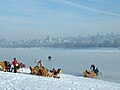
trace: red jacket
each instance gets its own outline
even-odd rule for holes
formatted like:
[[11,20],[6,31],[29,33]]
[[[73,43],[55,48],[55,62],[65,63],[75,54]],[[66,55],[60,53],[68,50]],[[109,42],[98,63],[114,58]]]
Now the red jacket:
[[17,62],[17,60],[14,60],[13,63],[14,66],[16,66]]

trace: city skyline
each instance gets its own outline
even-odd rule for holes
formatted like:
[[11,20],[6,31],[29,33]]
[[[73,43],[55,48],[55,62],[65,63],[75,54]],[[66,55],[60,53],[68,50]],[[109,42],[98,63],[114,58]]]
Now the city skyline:
[[18,0],[1,0],[0,7],[0,34],[0,38],[4,38],[10,40],[16,40],[34,38],[43,38],[47,36],[47,35],[58,36],[72,36],[83,35],[101,33],[99,34],[110,33],[120,33],[120,10],[119,12],[120,5],[119,7],[120,1],[118,0]]
[[120,44],[120,34],[116,34],[112,33],[104,35],[100,35],[98,32],[97,34],[93,36],[94,35],[80,36],[82,35],[78,36],[64,37],[57,37],[47,36],[46,38],[42,39],[33,39],[35,38],[25,40],[9,41],[8,41],[4,39],[0,39],[0,47],[3,48],[25,48],[40,47],[47,47],[62,48],[89,48],[93,47],[96,48],[94,47],[106,48],[104,47],[111,48],[118,48],[119,50]]

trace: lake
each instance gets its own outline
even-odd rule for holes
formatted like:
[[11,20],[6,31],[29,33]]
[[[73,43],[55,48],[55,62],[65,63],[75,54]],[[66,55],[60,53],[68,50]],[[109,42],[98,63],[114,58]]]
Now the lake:
[[[76,76],[81,76],[84,70],[89,69],[91,64],[93,64],[97,67],[98,67],[100,71],[102,74],[103,75],[97,78],[99,79],[111,81],[118,82],[120,83],[120,50],[114,49],[110,48],[112,49],[64,49],[46,48],[29,48],[31,49],[25,48],[0,48],[0,61],[6,60],[12,62],[14,57],[16,57],[18,61],[22,62],[26,64],[26,67],[35,66],[35,60],[37,61],[42,60],[44,66],[49,69],[55,68],[56,69],[62,69],[62,73],[75,75]],[[48,56],[52,56],[51,61],[49,59],[48,61]]]

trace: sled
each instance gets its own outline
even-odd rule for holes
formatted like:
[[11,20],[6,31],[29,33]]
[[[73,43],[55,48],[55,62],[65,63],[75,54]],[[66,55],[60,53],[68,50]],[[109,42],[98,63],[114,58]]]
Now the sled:
[[93,72],[95,71],[88,71],[90,72],[84,71],[83,74],[84,77],[88,77],[95,78],[97,75]]
[[0,62],[0,71],[6,71],[6,67],[4,63],[5,62]]
[[60,73],[63,71],[61,69],[55,70],[54,73],[52,73],[44,67],[40,67],[40,69],[38,66],[32,67],[34,66],[30,66],[30,72],[31,70],[30,74],[42,76],[48,77],[59,78],[60,78]]

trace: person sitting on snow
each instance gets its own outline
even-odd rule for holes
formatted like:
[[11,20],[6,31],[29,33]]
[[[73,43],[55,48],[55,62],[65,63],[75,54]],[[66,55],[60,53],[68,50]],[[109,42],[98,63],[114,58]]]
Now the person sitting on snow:
[[99,71],[97,67],[94,71],[94,72],[97,76],[99,73]]
[[37,66],[40,68],[44,67],[43,66],[43,64],[41,60],[37,63]]
[[7,71],[10,72],[11,65],[10,62],[7,62]]
[[90,73],[87,69],[86,72],[87,74],[91,74]]
[[95,65],[93,63],[90,68],[91,71],[95,71]]
[[55,71],[54,67],[52,70],[49,71],[52,73],[54,73],[54,69]]

